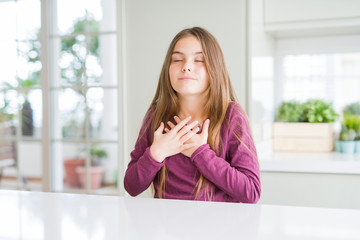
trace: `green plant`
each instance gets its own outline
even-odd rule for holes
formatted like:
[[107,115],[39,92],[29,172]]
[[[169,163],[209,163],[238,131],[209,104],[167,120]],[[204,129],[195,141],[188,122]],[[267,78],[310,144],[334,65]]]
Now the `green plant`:
[[300,121],[301,116],[303,112],[303,105],[295,101],[287,101],[289,102],[284,101],[286,102],[282,102],[277,111],[277,115],[276,118],[278,121],[291,122],[296,122]]
[[355,102],[350,104],[349,104],[344,107],[343,112],[344,115],[360,115],[360,102]]
[[101,165],[102,161],[108,157],[108,154],[106,150],[102,148],[97,145],[92,145],[92,146],[90,150],[91,162],[92,166],[97,166]]
[[[100,66],[99,51],[99,38],[96,34],[85,39],[85,32],[99,32],[99,23],[91,14],[87,14],[87,16],[75,20],[74,24],[70,30],[70,36],[64,37],[61,40],[61,49],[60,58],[69,59],[68,64],[61,67],[61,84],[74,87],[73,89],[81,100],[77,102],[74,108],[67,112],[63,113],[62,117],[64,121],[62,132],[64,138],[84,138],[86,130],[91,135],[95,127],[93,126],[91,121],[88,122],[88,129],[86,128],[85,119],[78,116],[87,111],[88,117],[91,120],[92,110],[89,106],[85,104],[87,92],[88,88],[84,88],[85,80],[84,82],[85,73],[87,73],[86,62],[89,57],[94,57]],[[100,81],[100,78],[96,78],[85,76],[89,79],[96,82]],[[86,57],[84,56],[84,52],[86,52]]]
[[345,132],[341,135],[340,140],[343,141],[354,141],[356,136],[356,132],[355,134],[354,130],[349,130]]
[[[360,115],[356,115],[346,114],[345,116],[344,114],[344,119],[342,124],[344,127],[345,128],[349,130],[347,131],[352,131],[355,135],[353,140],[360,140]],[[353,136],[353,134],[350,135]]]
[[[2,84],[1,88],[3,88],[4,98],[4,104],[1,110],[1,122],[5,117],[5,120],[13,120],[16,115],[10,105],[10,101],[7,97],[7,91],[13,90],[17,91],[23,95],[24,99],[21,108],[21,121],[22,135],[28,136],[32,136],[34,130],[33,109],[31,104],[29,100],[29,96],[30,90],[35,87],[40,85],[40,66],[41,66],[39,57],[40,53],[40,45],[38,41],[32,41],[26,42],[21,46],[23,47],[17,49],[20,58],[26,61],[31,70],[28,71],[27,76],[23,77],[17,77],[17,83],[12,83],[4,81]],[[36,34],[36,39],[39,39],[39,30]],[[18,89],[22,89],[19,91]]]
[[344,124],[342,124],[341,133],[340,131],[340,136],[339,140],[342,141],[354,141],[356,137],[356,134],[354,130],[352,129],[347,128]]
[[306,101],[308,102],[303,103],[304,109],[301,119],[302,122],[319,123],[324,123],[333,122],[337,119],[338,115],[333,108],[331,103],[328,103],[323,100],[319,99],[313,99],[311,100]]
[[5,94],[3,104],[0,108],[0,123],[9,122],[12,124],[13,124],[14,117],[17,115],[14,113],[13,112],[13,108],[12,110],[10,102],[7,98],[6,100],[6,92]]

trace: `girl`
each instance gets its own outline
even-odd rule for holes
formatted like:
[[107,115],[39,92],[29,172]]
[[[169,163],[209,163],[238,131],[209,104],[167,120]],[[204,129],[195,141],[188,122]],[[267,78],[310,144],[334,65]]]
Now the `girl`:
[[155,96],[146,114],[134,149],[131,154],[131,160],[125,173],[124,186],[131,196],[136,196],[148,188],[153,183],[155,198],[207,200],[214,201],[256,203],[260,196],[261,191],[259,166],[256,152],[246,115],[236,100],[225,64],[223,54],[217,41],[208,31],[199,27],[195,27],[179,32],[172,41],[169,48],[161,71]]

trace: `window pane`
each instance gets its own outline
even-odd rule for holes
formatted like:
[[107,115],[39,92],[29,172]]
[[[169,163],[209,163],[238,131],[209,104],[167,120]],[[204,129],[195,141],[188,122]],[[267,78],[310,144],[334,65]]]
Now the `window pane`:
[[64,184],[56,190],[73,191],[85,191],[87,179],[86,174],[87,174],[86,161],[87,156],[89,156],[90,166],[89,170],[90,190],[103,194],[118,194],[116,187],[117,181],[118,153],[117,148],[117,144],[91,144],[87,145],[79,143],[62,143],[58,142],[54,144],[57,146],[57,154],[55,158],[58,163],[62,162],[64,170],[62,174],[58,174],[62,171],[57,171],[57,176],[58,180],[64,179]]
[[[64,179],[64,184],[60,184],[57,190],[65,190],[78,189],[80,188],[80,184],[77,173],[77,168],[85,165],[86,157],[86,151],[85,144],[81,143],[62,143],[59,142],[55,143],[56,149],[56,155],[54,155],[56,168],[56,178],[57,176],[56,182],[63,182],[62,179]],[[59,162],[63,164],[64,171],[63,172],[59,170],[61,166],[58,166]]]
[[116,1],[112,0],[90,0],[86,2],[87,18],[89,22],[93,21],[94,19],[97,23],[97,28],[91,27],[90,26],[87,30],[90,32],[94,32],[115,31],[116,27]]
[[84,132],[85,124],[85,100],[83,92],[84,91],[67,88],[66,89],[58,91],[54,94],[58,94],[58,99],[57,108],[54,112],[54,119],[60,119],[60,121],[55,127],[55,132],[61,132],[63,138],[68,139],[83,139],[85,136],[85,130]]
[[4,90],[0,91],[0,123],[6,126],[7,126],[11,125],[16,127],[18,124],[18,114],[19,108],[18,99],[18,95],[17,91],[13,90],[9,89],[11,90]]
[[42,190],[42,155],[41,150],[42,152],[41,142],[25,141],[20,141],[18,144],[18,148],[19,152],[18,159],[20,172],[27,181],[30,189],[33,190]]
[[360,86],[360,53],[345,53],[343,54],[318,54],[288,55],[283,58],[283,64],[284,68],[283,73],[283,100],[296,100],[302,102],[312,98],[320,98],[333,103],[336,111],[341,112],[342,108],[346,105],[353,102],[360,101],[360,96],[359,92]]
[[118,110],[117,97],[117,89],[90,88],[87,94],[87,99],[89,111],[89,121],[90,119],[89,128],[89,137],[93,139],[104,140],[117,140],[118,132],[117,134],[118,127],[117,108]]
[[40,43],[37,41],[28,41],[24,42],[19,42],[17,52],[18,50],[18,59],[17,76],[19,83],[20,88],[29,88],[36,87],[40,86],[40,71],[42,67],[39,56],[40,54]]
[[91,86],[98,86],[102,85],[107,86],[117,86],[117,60],[116,53],[117,55],[116,44],[116,37],[115,33],[110,35],[102,35],[90,38],[89,41],[89,48],[90,46],[89,54],[86,61],[86,74],[88,78],[88,84]]
[[57,8],[56,12],[57,16],[56,23],[57,21],[57,28],[54,33],[56,34],[60,34],[64,35],[66,34],[70,34],[74,32],[74,23],[78,22],[81,18],[82,20],[85,18],[86,10],[85,8],[87,0],[75,0],[77,1],[69,0],[58,0],[57,3]]
[[16,38],[16,15],[17,17],[16,10],[16,5],[15,1],[8,1],[4,2],[0,2],[0,27],[1,31],[0,40],[15,40]]
[[[90,189],[98,193],[107,194],[118,194],[116,187],[117,175],[118,160],[117,144],[92,144],[90,148],[91,168],[89,169],[90,177]],[[81,187],[85,189],[86,183],[86,173],[85,169],[79,169],[78,174],[79,179]]]
[[[12,189],[17,189],[21,186],[26,186],[28,189],[37,191],[42,190],[42,169],[41,142],[21,141],[15,145],[18,151],[17,153],[18,168],[10,167],[4,168],[3,177],[0,183],[1,188]],[[18,183],[18,176],[20,181]],[[31,154],[31,157],[28,155]]]
[[[0,52],[2,57],[0,57],[0,66],[5,66],[7,67],[2,67],[0,73],[0,89],[5,88],[9,88],[10,86],[17,87],[18,83],[16,78],[17,66],[18,57],[17,50],[17,46],[16,41],[1,41],[0,39]],[[1,3],[0,6],[2,6]]]
[[93,85],[97,85],[96,83],[100,82],[100,78],[103,73],[103,70],[100,64],[99,49],[99,36],[94,36],[96,37],[92,37],[88,38],[88,54],[86,58],[86,73],[88,84]]
[[35,89],[28,91],[24,91],[20,97],[21,105],[21,119],[22,135],[37,138],[41,138],[42,116],[42,94],[40,89]]
[[66,37],[61,39],[61,46],[62,44],[59,62],[59,66],[61,70],[61,84],[67,86],[79,86],[84,84],[84,69],[85,61],[87,53],[85,37],[84,35],[77,35],[79,36],[68,38]]
[[25,39],[28,40],[33,39],[38,39],[38,36],[41,24],[41,13],[40,0],[21,0],[17,2],[17,38],[21,40]]

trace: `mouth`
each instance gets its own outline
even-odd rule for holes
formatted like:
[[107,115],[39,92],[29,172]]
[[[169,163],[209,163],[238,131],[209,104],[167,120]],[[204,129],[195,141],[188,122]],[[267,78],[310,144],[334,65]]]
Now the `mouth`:
[[179,80],[195,80],[195,78],[189,77],[183,77],[179,78]]

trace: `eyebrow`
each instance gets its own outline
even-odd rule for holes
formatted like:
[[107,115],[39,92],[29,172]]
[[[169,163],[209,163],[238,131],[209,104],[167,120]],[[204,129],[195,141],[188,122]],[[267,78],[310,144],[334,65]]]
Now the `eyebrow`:
[[[186,55],[184,53],[177,51],[175,51],[171,54],[175,54]],[[203,53],[201,50],[200,52],[196,52],[192,55],[196,55],[203,54]]]

